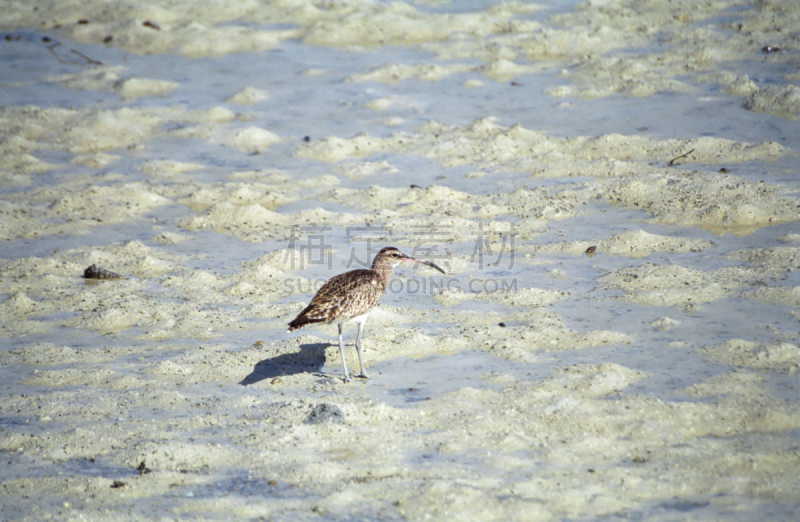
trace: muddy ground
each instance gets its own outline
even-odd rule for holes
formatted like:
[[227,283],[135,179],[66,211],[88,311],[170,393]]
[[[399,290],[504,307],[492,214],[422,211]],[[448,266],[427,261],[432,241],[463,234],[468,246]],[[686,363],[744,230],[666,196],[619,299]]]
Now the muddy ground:
[[[1,2],[0,161],[0,518],[20,520],[228,519],[313,520],[792,519],[800,515],[800,312],[800,137],[799,8],[791,2],[584,2],[567,6],[521,2],[293,2],[190,3]],[[373,377],[344,384],[334,326],[308,327],[288,335],[286,327],[326,278],[364,265],[388,243],[446,268],[445,276],[424,267],[401,268],[365,330],[365,362]],[[84,279],[91,264],[121,277]],[[348,366],[357,368],[352,326],[348,331]]]

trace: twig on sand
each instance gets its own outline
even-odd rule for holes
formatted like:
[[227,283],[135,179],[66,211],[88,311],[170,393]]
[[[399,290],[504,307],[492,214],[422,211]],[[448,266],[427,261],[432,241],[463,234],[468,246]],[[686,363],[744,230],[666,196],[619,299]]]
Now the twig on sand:
[[680,159],[685,158],[697,149],[693,148],[687,152],[672,159],[668,162],[667,166],[671,167],[674,166],[676,161]]

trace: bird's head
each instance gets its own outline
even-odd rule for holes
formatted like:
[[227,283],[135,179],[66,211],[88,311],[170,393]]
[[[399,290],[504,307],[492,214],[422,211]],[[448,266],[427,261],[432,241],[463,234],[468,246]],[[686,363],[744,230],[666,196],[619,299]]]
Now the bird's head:
[[404,254],[394,247],[383,247],[375,257],[373,261],[372,268],[376,270],[383,269],[391,269],[403,262],[414,262],[424,264],[444,273],[445,271],[433,263],[429,261],[422,260],[411,257]]

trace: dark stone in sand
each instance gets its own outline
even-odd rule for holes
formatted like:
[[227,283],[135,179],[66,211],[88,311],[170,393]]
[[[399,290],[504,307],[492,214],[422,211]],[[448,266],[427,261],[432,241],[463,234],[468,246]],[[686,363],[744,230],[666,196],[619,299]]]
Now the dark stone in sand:
[[340,408],[333,404],[325,403],[321,403],[313,409],[304,422],[308,424],[319,424],[327,422],[331,422],[344,423],[344,414]]

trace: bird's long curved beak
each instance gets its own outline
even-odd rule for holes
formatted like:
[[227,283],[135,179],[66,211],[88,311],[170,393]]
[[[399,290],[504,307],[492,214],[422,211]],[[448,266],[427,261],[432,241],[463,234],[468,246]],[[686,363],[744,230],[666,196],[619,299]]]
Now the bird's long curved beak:
[[439,271],[444,274],[446,273],[444,270],[432,262],[415,258],[403,254],[402,261],[407,262],[414,262],[423,264],[433,268]]

